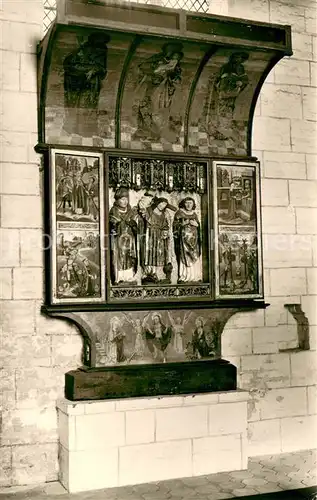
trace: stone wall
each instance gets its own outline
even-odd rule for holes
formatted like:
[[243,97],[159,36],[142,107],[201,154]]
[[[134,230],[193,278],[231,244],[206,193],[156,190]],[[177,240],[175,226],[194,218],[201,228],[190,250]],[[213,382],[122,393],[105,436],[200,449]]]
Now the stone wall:
[[[282,60],[270,74],[262,89],[256,110],[256,118],[254,123],[253,152],[262,162],[262,210],[263,222],[265,299],[270,305],[265,312],[259,311],[253,314],[234,316],[228,321],[223,340],[223,354],[239,367],[240,377],[239,387],[250,390],[251,398],[249,405],[249,454],[254,455],[287,452],[311,447],[316,433],[316,326],[317,320],[316,309],[317,277],[316,273],[317,187],[316,111],[317,107],[316,76],[317,39],[316,34],[316,2],[305,0],[295,2],[256,0],[228,0],[225,15],[292,25],[293,56]],[[301,304],[310,324],[310,351],[294,352],[281,350],[294,348],[297,344],[297,331],[294,319],[282,305],[295,302]]]
[[[249,419],[250,455],[310,448],[313,444],[316,425],[316,382],[317,282],[316,267],[317,201],[316,100],[316,66],[317,48],[316,25],[316,1],[229,0],[212,3],[214,13],[293,25],[294,56],[281,61],[267,79],[259,99],[254,127],[254,153],[262,162],[264,257],[266,301],[271,304],[268,310],[234,316],[227,325],[223,340],[223,355],[239,367],[239,387],[250,390]],[[1,437],[0,446],[0,485],[29,484],[57,479],[57,432],[56,401],[63,393],[64,373],[80,364],[82,341],[76,329],[61,321],[48,319],[40,315],[43,285],[41,190],[40,158],[32,151],[37,138],[36,93],[36,43],[42,36],[43,0],[3,0],[0,15],[3,24],[1,44],[2,94],[1,141],[1,228],[0,286],[2,326],[0,350]],[[311,324],[311,351],[279,351],[296,346],[296,323],[284,307],[284,303],[300,303]]]

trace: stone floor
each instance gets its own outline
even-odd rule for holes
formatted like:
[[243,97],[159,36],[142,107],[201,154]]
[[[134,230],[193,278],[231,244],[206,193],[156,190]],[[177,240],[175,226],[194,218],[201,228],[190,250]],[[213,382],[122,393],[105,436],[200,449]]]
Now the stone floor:
[[[242,471],[219,473],[205,476],[164,481],[153,483],[74,494],[68,494],[59,483],[48,483],[44,485],[31,488],[23,487],[0,489],[0,500],[25,500],[29,499],[44,500],[217,500],[252,496],[257,494],[259,499],[269,498],[273,500],[281,495],[286,500],[301,498],[309,498],[313,500],[317,500],[317,488],[308,492],[303,488],[317,485],[317,451],[312,450],[294,453],[256,457],[249,460],[249,466],[247,471]],[[298,495],[293,493],[292,490],[298,490]],[[272,495],[265,495],[273,492],[277,492]],[[276,493],[282,491],[286,494]]]

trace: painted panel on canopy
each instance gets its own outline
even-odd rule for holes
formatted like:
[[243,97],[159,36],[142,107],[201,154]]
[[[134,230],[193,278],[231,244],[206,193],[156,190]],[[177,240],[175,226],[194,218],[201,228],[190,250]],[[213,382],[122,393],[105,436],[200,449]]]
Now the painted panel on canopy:
[[256,88],[263,73],[272,57],[272,54],[260,51],[255,51],[224,49],[219,49],[210,59],[202,72],[197,85],[189,116],[188,143],[190,152],[202,154],[237,155],[247,155],[247,138],[249,114],[254,93]]
[[125,58],[132,41],[132,35],[119,34],[102,31],[91,30],[69,31],[59,32],[55,41],[48,81],[45,115],[46,143],[107,147],[115,147],[115,108],[119,82]]
[[207,45],[203,44],[197,45],[171,40],[148,39],[142,42],[132,58],[128,71],[123,96],[121,112],[121,147],[129,149],[182,152],[184,148],[184,119],[191,85],[201,61],[207,49]]

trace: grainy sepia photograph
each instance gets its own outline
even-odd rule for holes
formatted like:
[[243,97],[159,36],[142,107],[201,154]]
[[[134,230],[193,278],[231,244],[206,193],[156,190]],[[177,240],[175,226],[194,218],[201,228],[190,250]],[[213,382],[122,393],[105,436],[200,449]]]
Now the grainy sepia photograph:
[[0,0],[0,496],[0,500],[230,500],[317,500],[317,0]]

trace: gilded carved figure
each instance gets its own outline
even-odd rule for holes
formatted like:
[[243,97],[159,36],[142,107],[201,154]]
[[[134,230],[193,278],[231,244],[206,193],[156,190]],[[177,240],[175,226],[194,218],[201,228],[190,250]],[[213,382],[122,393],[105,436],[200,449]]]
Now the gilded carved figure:
[[111,273],[111,277],[113,284],[123,283],[126,282],[130,283],[134,281],[134,277],[137,271],[137,230],[136,215],[129,203],[129,194],[128,190],[124,188],[119,188],[114,195],[115,201],[109,213],[110,237]]
[[169,209],[176,210],[169,203],[167,199],[163,197],[154,197],[149,207],[145,209],[140,208],[142,218],[144,222],[144,234],[141,242],[143,259],[142,264],[144,275],[143,282],[157,282],[165,279],[168,280],[168,266],[170,263],[170,243],[169,222],[166,211]]
[[195,211],[196,207],[195,200],[191,197],[186,197],[179,202],[179,208],[175,214],[173,225],[174,245],[178,268],[178,283],[199,281],[201,273],[201,264],[200,260],[201,250],[201,240],[200,223],[197,215]]

